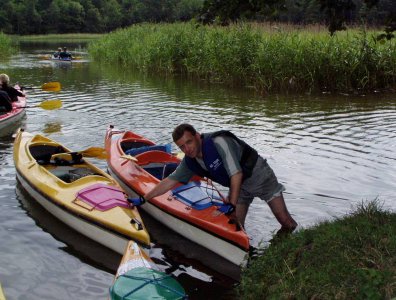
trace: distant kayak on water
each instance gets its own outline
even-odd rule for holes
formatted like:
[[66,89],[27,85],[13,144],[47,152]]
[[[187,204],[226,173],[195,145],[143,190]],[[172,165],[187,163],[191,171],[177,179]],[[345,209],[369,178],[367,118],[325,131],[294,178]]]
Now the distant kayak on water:
[[43,60],[60,61],[71,62],[77,60],[81,60],[84,58],[81,56],[75,56],[62,58],[53,56],[54,55],[38,55],[39,59]]

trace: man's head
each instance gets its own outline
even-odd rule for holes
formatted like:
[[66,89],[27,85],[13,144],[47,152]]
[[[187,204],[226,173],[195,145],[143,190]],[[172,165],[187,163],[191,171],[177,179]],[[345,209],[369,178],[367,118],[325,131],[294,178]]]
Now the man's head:
[[201,139],[199,134],[192,125],[184,123],[177,126],[174,130],[172,134],[173,140],[176,144],[181,150],[186,155],[192,158],[198,157],[202,157],[201,146]]

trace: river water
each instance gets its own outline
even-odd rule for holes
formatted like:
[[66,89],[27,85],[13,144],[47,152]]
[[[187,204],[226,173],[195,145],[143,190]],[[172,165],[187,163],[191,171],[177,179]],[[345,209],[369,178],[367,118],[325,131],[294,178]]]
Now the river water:
[[[396,100],[395,94],[349,95],[278,95],[266,96],[258,95],[252,90],[243,90],[177,78],[144,75],[114,66],[101,66],[87,59],[70,63],[58,63],[40,59],[40,54],[49,53],[59,45],[31,43],[21,45],[21,50],[9,60],[0,62],[0,73],[8,73],[13,81],[28,87],[39,87],[45,82],[60,81],[63,89],[55,94],[36,89],[28,91],[28,104],[33,106],[46,99],[60,99],[64,105],[61,109],[50,111],[35,107],[27,109],[27,116],[19,125],[31,132],[45,135],[74,150],[103,145],[105,130],[111,124],[122,129],[129,129],[160,143],[170,142],[172,129],[179,123],[190,122],[201,132],[229,129],[253,146],[266,158],[282,183],[286,186],[285,198],[290,212],[302,228],[313,226],[319,222],[344,216],[361,202],[378,199],[385,209],[396,210],[395,192],[396,182]],[[105,299],[121,256],[71,230],[42,209],[17,183],[12,154],[13,139],[10,135],[0,139],[0,281],[8,299]],[[185,288],[191,299],[235,299],[230,289],[235,286],[241,270],[160,225],[143,213],[144,221],[150,232],[153,244],[150,254],[161,270],[174,275]],[[251,207],[245,225],[253,245],[267,244],[279,225],[266,205],[256,198]],[[84,52],[84,44],[68,43],[67,47],[78,55]],[[106,162],[94,160],[101,168],[106,169]]]

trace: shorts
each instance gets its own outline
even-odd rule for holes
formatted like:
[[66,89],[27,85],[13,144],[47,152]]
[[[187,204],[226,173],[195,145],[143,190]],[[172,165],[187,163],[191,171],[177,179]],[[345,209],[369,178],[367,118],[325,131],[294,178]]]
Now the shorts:
[[282,192],[285,191],[285,187],[279,183],[275,174],[272,169],[268,164],[266,160],[259,156],[256,164],[250,177],[243,181],[241,188],[239,197],[237,203],[240,204],[246,204],[250,205],[254,198],[254,197],[258,197],[268,203],[273,199],[281,195]]

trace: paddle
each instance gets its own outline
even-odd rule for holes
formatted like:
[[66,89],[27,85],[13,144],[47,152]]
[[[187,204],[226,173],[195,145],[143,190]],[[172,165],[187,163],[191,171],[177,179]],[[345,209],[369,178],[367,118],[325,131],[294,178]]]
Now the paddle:
[[57,159],[69,161],[74,160],[77,155],[81,155],[84,157],[89,157],[101,159],[105,159],[107,158],[107,154],[105,150],[105,149],[98,147],[91,147],[81,151],[76,151],[61,153],[56,153],[51,156],[51,159]]
[[42,108],[46,110],[52,110],[57,109],[62,107],[62,103],[61,100],[57,99],[55,100],[45,100],[40,103],[40,104],[32,106],[28,106],[20,107],[21,108],[31,108],[38,107]]
[[107,155],[106,150],[100,147],[91,147],[81,151],[77,151],[77,153],[79,153],[86,157],[91,157],[101,159],[106,159],[107,157]]
[[[49,83],[45,83],[40,87],[42,90],[49,91],[57,92],[61,90],[61,86],[60,82],[47,82]],[[21,87],[22,91],[24,89],[39,89],[36,87]]]

